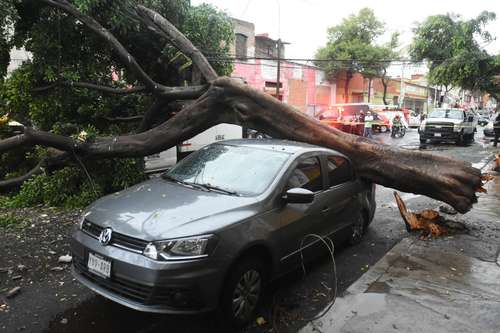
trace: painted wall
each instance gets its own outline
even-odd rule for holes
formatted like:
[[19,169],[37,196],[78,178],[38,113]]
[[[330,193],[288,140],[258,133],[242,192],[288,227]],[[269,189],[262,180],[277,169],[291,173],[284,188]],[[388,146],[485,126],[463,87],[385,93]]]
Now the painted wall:
[[[279,99],[287,103],[296,107],[300,110],[311,115],[328,108],[332,104],[336,104],[336,85],[326,81],[323,71],[311,66],[307,66],[300,64],[281,61]],[[253,87],[276,97],[277,67],[277,62],[274,60],[254,59],[243,62],[242,61],[235,64],[232,77],[240,78]]]

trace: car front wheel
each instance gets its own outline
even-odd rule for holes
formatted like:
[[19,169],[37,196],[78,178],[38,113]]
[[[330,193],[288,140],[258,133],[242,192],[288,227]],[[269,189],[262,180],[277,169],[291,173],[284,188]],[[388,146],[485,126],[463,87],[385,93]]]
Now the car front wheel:
[[223,288],[220,308],[222,319],[226,325],[235,328],[239,328],[250,322],[254,318],[257,307],[261,298],[265,275],[265,269],[261,260],[255,257],[246,257],[234,266],[231,270]]

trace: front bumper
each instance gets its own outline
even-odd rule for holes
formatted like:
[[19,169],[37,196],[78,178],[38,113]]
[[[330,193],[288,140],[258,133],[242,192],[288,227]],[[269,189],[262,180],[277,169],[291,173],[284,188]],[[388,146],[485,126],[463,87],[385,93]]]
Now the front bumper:
[[[95,292],[107,298],[123,305],[139,311],[160,313],[183,314],[199,313],[213,310],[217,307],[219,296],[225,270],[214,260],[210,258],[170,262],[159,262],[148,258],[140,254],[113,246],[103,246],[94,238],[79,230],[74,233],[71,243],[71,249],[73,256],[73,273],[76,279]],[[103,278],[88,271],[87,264],[89,251],[111,260],[111,278]]]
[[489,130],[491,129],[485,129],[483,130],[484,136],[489,137],[494,137],[495,135],[495,134],[493,129]]
[[455,141],[459,139],[460,132],[448,131],[439,132],[435,131],[431,132],[427,131],[420,131],[419,129],[419,134],[421,139],[440,140],[451,140]]

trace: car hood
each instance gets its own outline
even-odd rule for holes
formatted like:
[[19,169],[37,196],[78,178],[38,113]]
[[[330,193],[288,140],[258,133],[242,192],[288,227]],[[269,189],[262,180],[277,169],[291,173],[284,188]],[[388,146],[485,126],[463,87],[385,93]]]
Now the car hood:
[[424,121],[425,124],[430,123],[447,123],[460,124],[464,121],[460,119],[442,118],[429,118],[425,120]]
[[85,213],[86,219],[103,227],[110,227],[115,231],[129,236],[146,240],[157,240],[203,234],[213,231],[226,225],[246,218],[257,213],[257,199],[249,197],[242,197],[227,195],[216,192],[210,192],[194,189],[159,178],[156,178],[136,185],[120,192],[103,197],[88,207]]

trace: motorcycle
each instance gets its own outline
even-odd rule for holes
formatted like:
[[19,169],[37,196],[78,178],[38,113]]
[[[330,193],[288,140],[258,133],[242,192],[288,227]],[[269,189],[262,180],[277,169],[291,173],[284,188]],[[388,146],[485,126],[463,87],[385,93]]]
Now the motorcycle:
[[394,126],[392,129],[391,133],[391,137],[396,138],[402,138],[406,133],[406,127],[404,126]]

